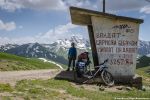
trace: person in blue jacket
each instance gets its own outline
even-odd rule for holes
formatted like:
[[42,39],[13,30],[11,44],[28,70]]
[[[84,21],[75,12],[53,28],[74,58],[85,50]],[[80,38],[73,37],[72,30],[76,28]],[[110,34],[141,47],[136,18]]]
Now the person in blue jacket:
[[70,67],[72,62],[73,62],[73,71],[75,67],[75,62],[77,55],[77,51],[75,47],[75,43],[71,43],[71,48],[69,48],[68,56],[69,64],[68,62],[68,67],[67,71],[70,71]]

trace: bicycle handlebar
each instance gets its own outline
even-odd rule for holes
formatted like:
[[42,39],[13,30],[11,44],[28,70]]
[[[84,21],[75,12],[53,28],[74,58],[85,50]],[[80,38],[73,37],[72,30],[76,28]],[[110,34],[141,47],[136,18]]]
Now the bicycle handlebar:
[[105,62],[104,63],[108,62],[108,59],[107,59],[103,61]]
[[109,59],[105,59],[107,60],[104,60],[104,62],[100,64],[98,65],[100,66],[95,66],[95,68],[97,68],[101,66],[102,65],[103,65],[108,62]]

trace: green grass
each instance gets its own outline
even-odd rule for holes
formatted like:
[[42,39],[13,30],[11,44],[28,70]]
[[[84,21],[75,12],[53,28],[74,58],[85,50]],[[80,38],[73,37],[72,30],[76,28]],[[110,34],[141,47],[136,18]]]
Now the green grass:
[[136,72],[136,73],[142,77],[144,85],[146,85],[150,86],[150,66],[146,67],[142,67],[137,69]]
[[0,92],[12,92],[13,90],[13,88],[8,84],[0,84]]
[[[50,100],[55,99],[53,100],[66,99],[71,99],[75,98],[78,100],[78,99],[95,100],[112,100],[116,97],[117,98],[122,97],[126,98],[130,97],[135,98],[150,98],[150,92],[149,90],[145,91],[141,91],[141,90],[134,89],[130,91],[122,92],[114,92],[100,91],[96,91],[88,90],[80,86],[77,87],[70,82],[63,80],[58,80],[51,79],[47,80],[22,80],[18,82],[17,83],[15,87],[13,87],[13,92],[12,90],[11,94],[14,95],[9,97],[10,99],[15,97],[19,97],[24,99],[27,100]],[[3,98],[5,98],[4,96]]]
[[[11,86],[8,84],[0,84],[0,93],[3,93],[6,95],[0,96],[0,100],[21,100],[19,99],[28,100],[66,100],[66,99],[70,100],[74,99],[79,100],[85,100],[83,99],[90,100],[113,100],[116,98],[128,98],[132,97],[133,98],[150,98],[150,90],[146,88],[146,91],[143,91],[132,88],[134,89],[130,91],[118,92],[103,91],[95,90],[97,91],[90,90],[84,87],[78,85],[78,86],[75,85],[70,82],[63,80],[57,80],[53,79],[45,80],[38,79],[34,80],[22,80],[17,82],[15,86]],[[12,64],[12,62],[15,63],[19,63],[18,66],[25,66],[25,69],[28,69],[26,65],[26,64],[32,68],[39,69],[43,66],[52,65],[48,63],[43,63],[42,61],[35,59],[28,59],[21,57],[16,56],[3,53],[0,53],[0,64],[6,61],[7,62]],[[149,67],[145,67],[137,69],[137,73],[141,76],[143,77],[143,84],[150,87],[150,73],[149,75],[150,65]],[[45,68],[51,68],[51,66],[49,66]],[[12,94],[10,95],[5,94],[6,93]],[[22,69],[23,68],[19,68],[18,70]],[[7,66],[10,67],[12,66]]]
[[29,58],[20,57],[15,55],[5,53],[1,53],[0,51],[0,71],[5,71],[20,70],[25,70],[40,69],[50,69],[59,68],[55,65],[47,62],[44,62],[38,59],[32,58],[29,59]]

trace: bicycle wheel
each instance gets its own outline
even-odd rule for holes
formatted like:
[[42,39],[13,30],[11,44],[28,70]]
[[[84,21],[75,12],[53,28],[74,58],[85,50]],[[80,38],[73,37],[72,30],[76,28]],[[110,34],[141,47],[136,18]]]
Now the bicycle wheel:
[[101,77],[102,79],[105,84],[109,86],[113,86],[114,84],[114,79],[111,73],[106,70],[104,70],[103,72],[102,70]]

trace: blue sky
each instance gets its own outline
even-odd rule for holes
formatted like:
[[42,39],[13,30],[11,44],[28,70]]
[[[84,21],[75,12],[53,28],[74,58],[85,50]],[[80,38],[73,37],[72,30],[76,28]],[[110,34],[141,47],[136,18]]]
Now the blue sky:
[[[19,44],[26,43],[32,43],[36,42],[43,43],[50,43],[57,40],[58,39],[68,38],[72,35],[75,34],[88,38],[87,30],[86,27],[80,26],[72,25],[69,13],[69,6],[73,6],[90,9],[100,11],[102,11],[102,0],[0,0],[0,45],[10,43],[15,43]],[[106,12],[111,13],[118,15],[126,16],[131,17],[140,18],[144,19],[144,23],[140,25],[140,34],[139,38],[146,41],[150,41],[150,33],[149,35],[150,29],[150,2],[149,2],[145,0],[106,0]]]

